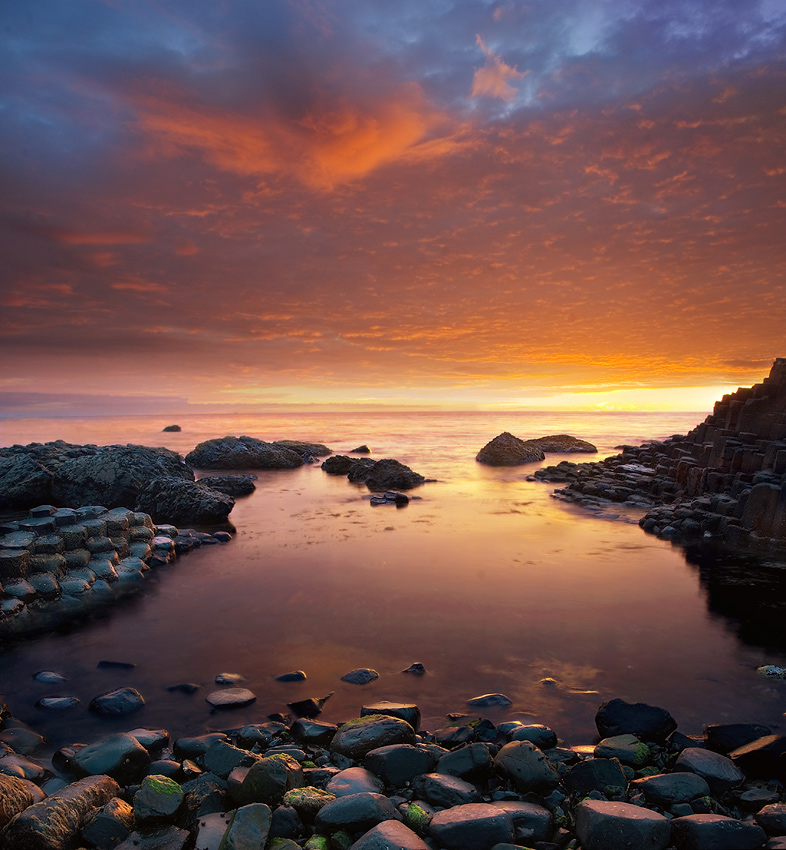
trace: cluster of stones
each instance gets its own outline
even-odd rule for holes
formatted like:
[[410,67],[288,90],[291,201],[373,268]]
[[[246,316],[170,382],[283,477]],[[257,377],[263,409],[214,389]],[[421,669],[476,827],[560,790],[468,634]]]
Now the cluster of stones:
[[713,413],[689,433],[638,447],[624,447],[622,454],[597,464],[571,464],[566,462],[534,473],[536,479],[569,484],[554,495],[568,500],[596,506],[616,501],[650,508],[640,522],[645,531],[674,539],[717,538],[731,545],[782,549],[786,544],[786,358],[778,358],[764,382],[725,396],[715,404]]
[[[365,457],[355,458],[344,455],[335,455],[328,458],[321,464],[321,468],[330,475],[346,475],[350,483],[365,484],[370,491],[382,493],[390,491],[411,489],[425,483],[427,479],[407,466],[394,459],[385,459],[375,460]],[[395,493],[391,499],[395,502]]]
[[0,637],[51,628],[65,618],[72,618],[135,591],[150,568],[167,564],[197,546],[227,541],[231,537],[226,531],[209,534],[188,529],[180,530],[172,525],[155,525],[148,514],[124,508],[107,509],[103,506],[85,506],[77,508],[59,508],[49,505],[41,505],[29,510],[27,518],[0,523]]
[[7,850],[53,850],[73,846],[112,850],[184,850],[193,846],[205,850],[462,850],[631,850],[636,847],[651,850],[783,850],[786,846],[786,804],[784,800],[786,738],[756,724],[709,725],[700,739],[681,735],[667,710],[617,699],[602,704],[595,719],[601,741],[593,746],[570,748],[547,726],[511,721],[494,725],[487,720],[450,715],[447,725],[431,733],[420,730],[418,706],[383,702],[363,707],[360,717],[337,726],[311,719],[278,717],[233,730],[171,740],[166,730],[138,728],[108,736],[89,745],[76,744],[56,751],[49,764],[33,757],[42,740],[5,711],[0,741],[0,843]]
[[597,453],[597,447],[590,443],[570,435],[554,435],[524,440],[515,436],[509,432],[503,432],[485,445],[476,456],[476,461],[493,466],[510,466],[539,461],[545,459],[545,453]]

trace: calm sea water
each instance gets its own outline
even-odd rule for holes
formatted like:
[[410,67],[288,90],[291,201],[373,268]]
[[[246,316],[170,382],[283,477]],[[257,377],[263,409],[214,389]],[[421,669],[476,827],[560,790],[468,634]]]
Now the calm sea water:
[[[524,438],[567,432],[597,444],[600,460],[618,446],[689,431],[705,414],[558,413],[344,413],[180,417],[181,433],[160,432],[171,421],[156,417],[0,421],[0,444],[61,439],[77,443],[163,445],[185,453],[203,439],[229,434],[319,441],[341,453],[367,442],[375,458],[395,457],[430,478],[407,508],[370,507],[366,490],[314,467],[260,473],[255,494],[238,502],[230,518],[238,531],[232,543],[195,552],[151,576],[139,595],[68,631],[0,648],[0,690],[15,713],[58,744],[93,740],[112,731],[141,725],[167,728],[174,736],[261,720],[295,700],[332,693],[321,718],[333,722],[355,716],[363,704],[383,699],[418,702],[428,729],[443,725],[446,713],[468,711],[465,700],[486,692],[503,692],[514,702],[510,708],[484,711],[494,721],[515,718],[547,723],[571,744],[592,740],[597,705],[614,696],[668,707],[685,733],[697,733],[710,722],[759,721],[785,732],[786,682],[764,680],[755,670],[762,664],[786,665],[786,647],[741,639],[740,623],[710,606],[705,585],[680,548],[643,534],[632,515],[612,522],[550,498],[553,486],[525,480],[539,464],[493,470],[473,460],[479,448],[504,429]],[[258,698],[254,706],[227,714],[211,714],[204,698],[218,672],[240,673]],[[96,718],[86,708],[92,696],[121,684],[138,688],[148,701],[140,713],[120,721]],[[76,709],[54,716],[34,708],[36,698],[57,694],[76,694],[83,702]],[[341,675],[360,666],[377,669],[381,678],[366,687],[340,682]],[[32,681],[34,672],[52,668],[69,677],[58,689]],[[102,658],[136,663],[133,671],[96,670]],[[193,697],[167,691],[166,687],[186,680],[203,686]],[[278,683],[274,677],[298,668],[309,677],[302,683]],[[420,678],[400,672],[418,660],[428,673]]]

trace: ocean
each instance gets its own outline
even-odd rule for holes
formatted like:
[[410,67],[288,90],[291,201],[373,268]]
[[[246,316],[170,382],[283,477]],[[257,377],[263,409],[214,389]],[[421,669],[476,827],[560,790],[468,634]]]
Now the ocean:
[[[756,670],[764,664],[786,665],[786,645],[761,636],[755,628],[755,609],[718,604],[710,570],[678,546],[644,534],[633,511],[612,520],[551,498],[555,486],[526,480],[538,466],[569,460],[600,460],[621,446],[690,431],[707,413],[359,412],[342,412],[0,420],[0,445],[64,439],[73,443],[165,445],[184,454],[202,440],[229,434],[322,442],[339,454],[368,443],[373,458],[394,457],[432,480],[410,493],[415,497],[406,507],[370,506],[367,489],[323,472],[317,464],[293,470],[259,472],[255,494],[238,500],[230,518],[237,531],[231,543],[198,550],[151,574],[140,593],[73,627],[0,647],[0,691],[14,714],[49,737],[53,745],[91,741],[111,732],[138,726],[165,728],[174,736],[239,726],[287,711],[287,702],[331,694],[319,719],[336,722],[357,716],[362,705],[382,700],[418,703],[426,730],[445,726],[447,713],[476,715],[466,701],[483,693],[504,693],[513,705],[481,711],[493,721],[520,719],[549,725],[569,744],[589,743],[595,736],[594,715],[602,701],[615,697],[659,705],[670,710],[685,734],[699,734],[707,723],[757,721],[786,732],[786,682],[764,679]],[[483,467],[473,458],[486,442],[506,429],[523,439],[565,432],[597,444],[598,455],[550,455],[544,463],[508,468]],[[129,718],[98,718],[86,708],[92,696],[122,684],[137,688],[147,700],[143,710]],[[245,709],[213,714],[204,698],[221,672],[239,673],[258,700]],[[34,707],[38,697],[75,694],[81,705],[53,715]],[[380,678],[364,687],[341,681],[342,675],[357,667],[375,668]],[[51,668],[69,678],[60,688],[33,681],[34,673]],[[306,681],[284,684],[275,677],[296,669],[306,671]],[[201,685],[193,696],[166,690],[182,681]],[[96,669],[99,660],[133,662],[134,669]],[[401,672],[416,661],[426,666],[423,677]],[[162,427],[177,422],[183,431],[163,434]],[[785,564],[770,559],[766,568],[782,570]]]

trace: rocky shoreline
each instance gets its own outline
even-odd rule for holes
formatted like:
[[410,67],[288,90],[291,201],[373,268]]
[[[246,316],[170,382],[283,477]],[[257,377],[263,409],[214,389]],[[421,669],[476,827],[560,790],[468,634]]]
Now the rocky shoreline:
[[[682,735],[669,712],[659,707],[615,699],[601,704],[595,718],[599,741],[571,748],[548,726],[511,721],[495,724],[476,714],[449,714],[442,729],[421,731],[418,705],[381,702],[363,706],[359,717],[336,725],[315,720],[319,706],[299,717],[277,715],[234,729],[228,712],[226,731],[170,739],[167,730],[139,728],[62,748],[48,758],[36,758],[46,742],[2,706],[0,716],[0,845],[7,850],[65,850],[70,847],[128,850],[351,850],[634,850],[749,850],[786,848],[786,737],[755,723],[709,725],[701,736]],[[467,704],[494,704],[494,695],[483,695]]]
[[535,471],[531,479],[567,485],[555,491],[555,497],[606,513],[615,506],[646,512],[639,522],[645,531],[675,541],[711,540],[736,548],[750,548],[778,552],[786,551],[786,358],[778,358],[765,381],[750,388],[742,388],[715,403],[714,412],[688,434],[638,446],[624,446],[621,453],[597,463],[572,463],[567,461]]

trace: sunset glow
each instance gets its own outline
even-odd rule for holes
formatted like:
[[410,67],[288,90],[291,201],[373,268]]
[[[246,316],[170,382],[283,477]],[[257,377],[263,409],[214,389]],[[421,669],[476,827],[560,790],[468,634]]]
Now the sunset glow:
[[219,4],[32,0],[3,9],[0,108],[2,239],[0,416],[78,411],[85,397],[106,397],[107,409],[176,410],[206,405],[253,406],[277,404],[707,411],[722,394],[763,379],[775,357],[786,355],[786,0],[590,3],[573,0],[378,4],[348,0],[234,0]]

